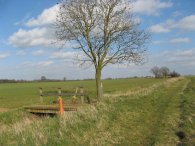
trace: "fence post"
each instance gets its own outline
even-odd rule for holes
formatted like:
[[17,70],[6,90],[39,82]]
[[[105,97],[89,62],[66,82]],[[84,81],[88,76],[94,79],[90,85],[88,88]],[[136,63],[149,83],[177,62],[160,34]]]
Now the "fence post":
[[81,104],[85,103],[84,102],[84,91],[83,87],[80,87],[80,92]]
[[40,102],[43,103],[43,91],[41,87],[39,88],[40,98]]

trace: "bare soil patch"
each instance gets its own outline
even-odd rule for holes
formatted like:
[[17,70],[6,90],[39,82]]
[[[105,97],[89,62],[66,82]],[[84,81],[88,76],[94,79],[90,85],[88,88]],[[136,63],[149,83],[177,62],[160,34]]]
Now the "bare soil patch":
[[0,107],[0,113],[2,112],[6,112],[10,109]]

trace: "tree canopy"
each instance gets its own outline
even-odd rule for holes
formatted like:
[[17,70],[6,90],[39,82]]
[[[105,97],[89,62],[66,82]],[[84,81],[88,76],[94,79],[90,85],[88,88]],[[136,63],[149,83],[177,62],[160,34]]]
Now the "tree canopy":
[[70,41],[68,42],[74,43],[74,49],[83,53],[85,55],[78,59],[82,63],[90,62],[94,65],[96,72],[96,76],[97,96],[98,98],[102,97],[102,91],[101,74],[102,70],[105,66],[109,64],[124,63],[142,63],[145,58],[145,54],[147,49],[145,45],[150,35],[146,31],[139,29],[139,23],[136,21],[132,12],[132,3],[127,0],[62,0],[59,4],[60,9],[57,17],[56,24],[56,35],[60,43]]

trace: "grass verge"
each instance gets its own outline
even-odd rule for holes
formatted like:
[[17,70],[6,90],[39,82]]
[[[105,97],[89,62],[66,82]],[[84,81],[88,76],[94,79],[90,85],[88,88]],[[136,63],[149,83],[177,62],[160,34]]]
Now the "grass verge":
[[[183,78],[179,78],[175,79],[170,79],[166,81],[156,83],[148,87],[137,88],[126,92],[120,92],[113,94],[107,94],[103,100],[95,107],[91,106],[81,109],[77,112],[66,112],[63,117],[56,117],[52,118],[48,117],[42,118],[33,118],[22,111],[18,111],[18,117],[15,121],[11,120],[6,121],[7,115],[4,115],[5,120],[0,125],[6,126],[6,130],[0,132],[0,145],[4,146],[9,145],[32,146],[30,145],[43,146],[41,145],[49,146],[58,145],[56,146],[73,145],[89,145],[93,146],[96,145],[101,146],[105,145],[152,146],[152,145],[159,146],[173,146],[186,143],[187,144],[193,144],[191,137],[193,137],[194,131],[194,125],[190,122],[188,114],[191,118],[194,116],[192,104],[189,108],[188,103],[194,102],[194,98],[188,98],[187,94],[194,95],[194,81],[189,83],[189,79]],[[181,140],[176,133],[181,130],[187,135],[186,140]],[[192,92],[187,90],[193,86]],[[183,100],[187,100],[182,106]],[[183,123],[180,122],[182,118]]]

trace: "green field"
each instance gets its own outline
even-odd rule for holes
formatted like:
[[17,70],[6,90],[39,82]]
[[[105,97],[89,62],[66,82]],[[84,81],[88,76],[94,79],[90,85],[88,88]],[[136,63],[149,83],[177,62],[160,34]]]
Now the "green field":
[[[96,106],[88,106],[84,108],[80,108],[77,112],[66,112],[63,117],[39,117],[28,113],[21,107],[28,105],[39,103],[39,99],[38,88],[41,87],[46,91],[56,92],[56,88],[61,87],[63,91],[73,93],[76,87],[80,86],[84,86],[86,92],[91,98],[95,97],[95,81],[80,81],[48,83],[29,83],[7,84],[0,84],[0,108],[8,110],[0,113],[0,146],[35,146],[33,145],[42,146],[63,146],[68,145],[89,146],[87,145],[96,146],[114,145],[129,146],[195,146],[195,77],[180,77],[182,78],[164,79],[130,79],[108,80],[103,80],[105,96]],[[45,103],[51,104],[51,100],[56,97],[44,97]]]
[[[49,102],[52,100],[57,98],[57,93],[59,86],[64,92],[73,93],[74,93],[76,87],[83,86],[85,90],[86,94],[90,96],[90,98],[94,98],[95,96],[95,81],[93,80],[91,81],[76,81],[56,82],[46,82],[38,83],[40,82],[34,83],[18,83],[0,84],[0,107],[5,108],[17,108],[21,107],[25,105],[31,105],[29,104],[39,103],[39,87],[42,87],[44,92],[51,92],[55,93],[56,91],[56,96],[45,97],[43,101]],[[154,83],[156,83],[163,80],[164,79],[156,79],[158,80],[150,79],[121,79],[119,80],[105,80],[103,81],[104,87],[104,92],[107,93],[115,92],[120,91],[126,91],[133,88],[141,87],[145,87]]]

